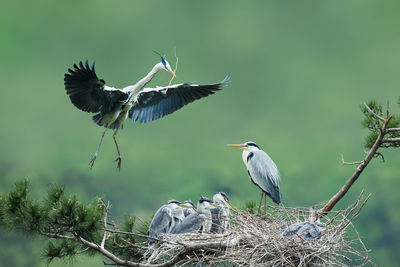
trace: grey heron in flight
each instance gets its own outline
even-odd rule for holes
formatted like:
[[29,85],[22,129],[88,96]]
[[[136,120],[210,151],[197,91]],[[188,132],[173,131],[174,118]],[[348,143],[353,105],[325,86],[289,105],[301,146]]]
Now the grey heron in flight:
[[252,182],[262,190],[258,213],[260,213],[261,206],[263,197],[264,195],[264,202],[266,202],[266,194],[277,204],[281,203],[280,202],[280,196],[279,175],[278,168],[270,157],[262,150],[259,147],[256,143],[250,141],[243,144],[229,144],[230,147],[235,147],[243,149],[242,157],[243,161],[247,168],[248,174]]
[[211,233],[223,233],[225,229],[227,229],[229,221],[230,209],[234,209],[233,208],[229,201],[229,198],[226,193],[222,192],[219,192],[213,195],[213,204],[217,206],[218,208],[211,209],[212,221]]
[[189,209],[194,207],[187,204],[183,204],[175,200],[171,200],[166,204],[160,207],[155,214],[153,218],[149,227],[148,233],[149,237],[149,242],[153,242],[155,240],[152,238],[158,238],[159,234],[168,233],[178,224],[185,219],[184,213],[184,209]]
[[213,205],[212,201],[204,197],[203,197],[198,201],[196,213],[191,214],[173,228],[171,232],[173,234],[195,233],[196,232],[205,233],[209,233],[211,229],[212,220],[211,219],[211,213],[210,208],[218,208],[217,206]]
[[155,64],[151,71],[143,78],[133,85],[127,86],[121,89],[107,86],[105,81],[96,75],[94,61],[90,68],[88,61],[73,65],[64,76],[64,81],[66,92],[69,96],[72,103],[80,110],[91,113],[98,113],[93,117],[93,121],[98,125],[106,128],[102,134],[97,150],[89,163],[91,169],[97,157],[102,141],[107,129],[111,129],[115,130],[113,136],[118,155],[116,160],[118,169],[120,169],[122,160],[116,137],[118,130],[123,128],[123,124],[128,117],[134,122],[145,123],[159,119],[171,113],[196,100],[212,94],[221,89],[222,85],[229,79],[229,75],[222,82],[211,84],[202,84],[184,83],[167,86],[152,88],[144,88],[152,79],[158,71],[163,70],[167,71],[175,77],[175,73],[173,72],[169,63],[160,55],[162,62]]

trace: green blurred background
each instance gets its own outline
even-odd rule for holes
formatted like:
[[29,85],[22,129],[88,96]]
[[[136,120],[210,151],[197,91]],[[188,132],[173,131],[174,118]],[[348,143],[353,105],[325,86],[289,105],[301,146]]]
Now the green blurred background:
[[[31,181],[33,197],[39,196],[54,182],[66,185],[67,191],[87,201],[98,195],[104,196],[113,203],[113,219],[118,220],[123,214],[136,214],[144,221],[162,204],[170,198],[197,200],[200,195],[212,196],[214,192],[222,190],[230,194],[233,203],[240,207],[246,201],[259,199],[259,190],[250,183],[239,151],[224,145],[254,140],[274,159],[281,172],[282,203],[287,206],[308,206],[329,199],[354,171],[354,166],[341,166],[340,153],[349,161],[361,160],[364,155],[363,140],[368,132],[359,125],[362,117],[359,106],[365,101],[375,99],[382,103],[390,99],[393,112],[399,113],[397,102],[400,92],[400,1],[128,1],[124,0],[56,1],[7,1],[2,2],[0,12],[0,70],[1,84],[0,111],[1,117],[0,146],[0,192],[10,190],[14,181],[27,178]],[[229,73],[232,77],[230,85],[211,97],[196,102],[161,120],[143,125],[127,122],[118,137],[123,157],[122,170],[118,173],[115,162],[116,154],[110,131],[106,136],[100,153],[92,172],[87,165],[96,149],[102,130],[91,121],[91,116],[75,108],[65,93],[62,76],[72,64],[81,60],[96,60],[97,74],[111,86],[122,87],[134,83],[146,74],[159,59],[151,50],[165,54],[173,67],[175,46],[180,61],[175,82],[190,82],[208,83],[220,81]],[[362,189],[373,196],[355,223],[375,262],[384,266],[395,266],[400,260],[399,166],[400,155],[399,151],[389,150],[385,152],[386,163],[375,159],[336,209],[352,203]],[[43,241],[0,232],[0,266],[46,266],[40,255]],[[100,259],[80,258],[74,262],[75,266],[102,266]],[[167,72],[160,72],[150,85],[166,85],[171,77]],[[57,261],[52,266],[69,266],[71,261]]]

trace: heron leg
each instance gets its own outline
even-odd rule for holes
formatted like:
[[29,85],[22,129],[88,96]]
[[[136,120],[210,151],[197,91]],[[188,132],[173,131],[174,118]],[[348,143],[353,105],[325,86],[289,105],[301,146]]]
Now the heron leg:
[[266,195],[264,192],[264,212],[266,215]]
[[107,130],[108,129],[105,129],[102,134],[101,137],[99,144],[97,148],[96,152],[92,158],[89,163],[91,170],[97,157],[99,152],[100,147],[102,143],[102,141]]
[[118,127],[117,130],[114,132],[113,137],[115,144],[117,149],[118,155],[117,159],[114,161],[118,162],[117,165],[118,170],[120,170],[121,166],[121,162],[122,160],[119,148],[117,143],[116,136],[117,133],[119,129]]
[[258,213],[256,214],[260,214],[261,204],[262,206],[262,201],[264,193],[263,191],[261,194],[261,197],[258,209]]

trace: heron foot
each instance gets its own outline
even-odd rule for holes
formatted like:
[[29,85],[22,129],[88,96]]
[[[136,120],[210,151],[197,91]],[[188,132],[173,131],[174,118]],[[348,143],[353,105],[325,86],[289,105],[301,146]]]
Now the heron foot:
[[118,170],[120,171],[122,159],[119,155],[115,161],[116,162],[118,162],[117,165]]
[[89,164],[91,170],[97,157],[97,153],[96,152],[92,158],[89,163]]

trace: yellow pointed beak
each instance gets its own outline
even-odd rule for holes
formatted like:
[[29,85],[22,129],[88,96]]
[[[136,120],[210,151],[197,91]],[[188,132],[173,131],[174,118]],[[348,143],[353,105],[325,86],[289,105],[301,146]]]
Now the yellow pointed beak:
[[176,75],[172,70],[168,70],[169,74],[170,72],[175,78],[176,76]]
[[224,200],[225,204],[226,203],[230,209],[234,209],[233,208],[231,205],[228,201]]
[[246,147],[242,144],[228,144],[227,146],[232,147],[243,148]]

